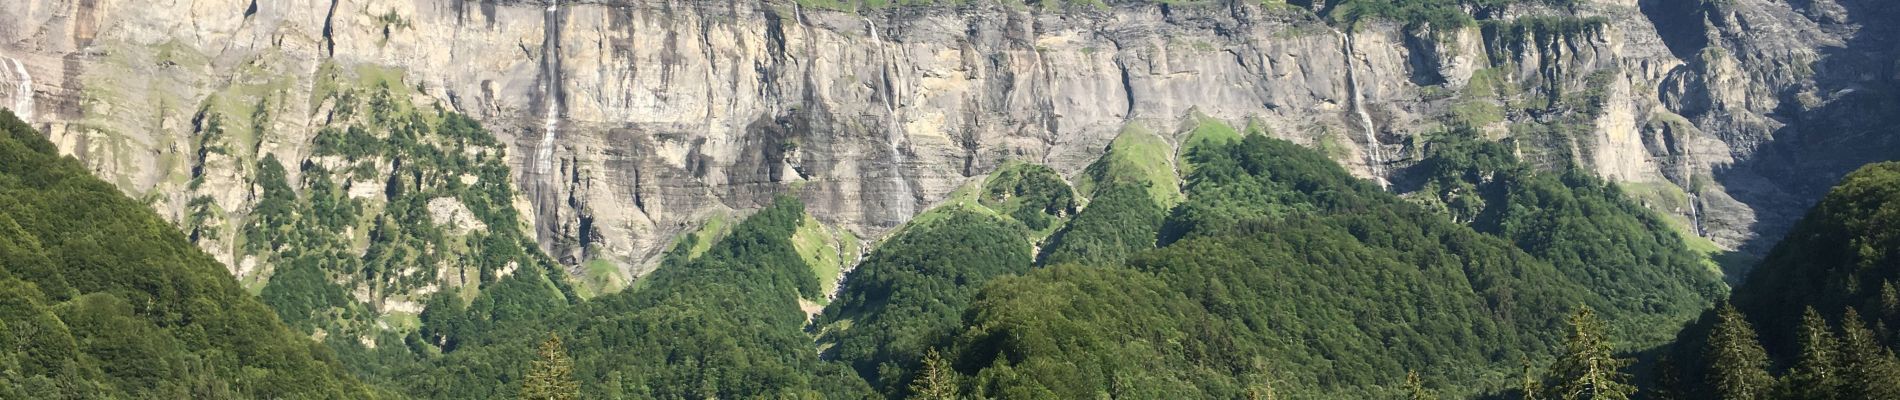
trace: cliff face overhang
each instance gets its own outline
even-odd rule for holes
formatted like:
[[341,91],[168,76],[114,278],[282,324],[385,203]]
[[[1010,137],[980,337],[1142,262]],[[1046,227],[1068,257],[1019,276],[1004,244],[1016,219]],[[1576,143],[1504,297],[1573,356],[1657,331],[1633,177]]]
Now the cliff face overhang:
[[[1776,236],[1808,200],[1813,182],[1830,182],[1854,162],[1894,156],[1890,134],[1829,134],[1805,127],[1851,122],[1815,122],[1890,99],[1893,66],[1876,62],[1893,46],[1867,48],[1872,24],[1893,20],[1850,3],[1816,0],[1802,11],[1780,2],[1742,0],[1695,8],[1664,0],[1591,2],[1569,9],[1516,7],[1477,27],[1424,27],[1371,23],[1340,33],[1303,10],[1242,1],[1196,6],[1127,5],[1047,11],[985,3],[847,12],[807,9],[794,2],[683,1],[251,0],[32,0],[0,4],[0,53],[0,104],[23,104],[66,151],[178,220],[190,199],[209,194],[221,208],[241,216],[251,200],[247,169],[238,161],[181,162],[194,148],[192,120],[208,104],[257,102],[277,111],[252,125],[254,153],[302,160],[322,116],[316,70],[365,64],[393,69],[414,86],[417,99],[474,116],[503,137],[524,198],[517,202],[544,249],[570,265],[601,258],[636,273],[706,212],[754,208],[782,191],[799,194],[821,220],[872,235],[895,226],[966,181],[1010,159],[1045,163],[1072,174],[1094,159],[1125,124],[1168,130],[1193,111],[1237,123],[1256,123],[1295,142],[1323,147],[1363,176],[1385,178],[1409,163],[1416,137],[1443,129],[1454,120],[1518,142],[1533,161],[1584,164],[1725,247],[1745,246],[1760,233]],[[179,178],[196,171],[224,184],[188,190]],[[233,250],[212,249],[235,266]],[[1819,158],[1825,165],[1792,167]]]

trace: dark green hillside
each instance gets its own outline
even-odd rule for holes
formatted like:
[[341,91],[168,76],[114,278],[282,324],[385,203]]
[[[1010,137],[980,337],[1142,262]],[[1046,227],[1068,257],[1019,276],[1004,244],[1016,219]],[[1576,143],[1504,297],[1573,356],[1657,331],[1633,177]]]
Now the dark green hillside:
[[1085,193],[1090,199],[1088,206],[1076,214],[1068,224],[1051,238],[1040,256],[1042,265],[1073,263],[1089,265],[1117,265],[1137,252],[1154,248],[1157,234],[1171,202],[1179,200],[1179,179],[1166,160],[1165,144],[1152,134],[1132,126],[1125,129],[1102,156],[1085,169],[1082,186],[1091,192]]
[[367,398],[373,394],[347,374],[328,351],[286,328],[271,309],[243,290],[222,266],[187,242],[185,237],[144,205],[123,196],[114,186],[92,177],[77,161],[60,156],[49,141],[9,113],[0,112],[0,349],[0,398]]
[[[424,341],[410,340],[411,349],[382,348],[366,356],[366,361],[410,395],[423,399],[508,398],[518,395],[539,345],[551,335],[560,338],[572,360],[573,374],[585,398],[866,398],[875,394],[846,364],[820,361],[810,336],[803,331],[806,316],[798,307],[799,299],[819,297],[817,279],[789,241],[805,213],[796,199],[782,198],[745,220],[697,258],[686,254],[692,243],[681,245],[640,287],[567,306],[551,288],[532,279],[504,279],[469,306],[452,297],[436,297],[422,315]],[[438,348],[435,343],[455,343]]]
[[[1547,360],[1563,347],[1571,313],[1584,304],[1596,308],[1616,331],[1664,335],[1676,325],[1642,326],[1653,311],[1623,309],[1584,282],[1504,240],[1471,229],[1356,178],[1319,153],[1281,140],[1255,136],[1231,144],[1206,146],[1188,153],[1192,173],[1186,184],[1186,199],[1168,216],[1159,236],[1162,247],[1133,255],[1127,266],[1103,265],[1062,267],[990,283],[964,315],[964,331],[945,354],[961,391],[981,397],[1093,397],[1244,398],[1267,393],[1295,398],[1378,397],[1399,395],[1409,370],[1419,373],[1419,385],[1455,397],[1504,392],[1522,380],[1522,359]],[[1100,197],[1071,223],[1080,226]],[[1553,371],[1548,382],[1564,383],[1568,376]]]
[[1120,263],[1137,252],[1153,248],[1155,239],[1166,213],[1162,206],[1154,202],[1147,185],[1128,182],[1110,182],[1097,187],[1089,206],[1076,214],[1065,228],[1052,237],[1044,252],[1042,263],[1048,265],[1071,263],[1090,265],[1112,265]]
[[921,362],[926,350],[944,343],[959,330],[959,318],[979,288],[994,277],[1028,272],[1031,261],[1029,245],[1021,233],[1003,220],[960,209],[944,209],[948,217],[911,226],[879,246],[873,254],[849,275],[839,295],[817,322],[827,330],[821,340],[830,356],[853,365],[857,372],[889,395],[904,394],[910,375]]
[[1871,321],[1900,327],[1900,305],[1895,303],[1894,286],[1900,283],[1900,163],[1872,164],[1844,178],[1767,256],[1735,293],[1733,303],[1759,326],[1773,327],[1762,332],[1769,349],[1779,355],[1791,355],[1790,340],[1805,308],[1812,307],[1831,318],[1837,318],[1849,308],[1857,309]]
[[1731,296],[1732,307],[1710,314],[1683,331],[1655,385],[1691,399],[1736,398],[1747,392],[1760,399],[1900,399],[1900,358],[1893,352],[1900,339],[1893,330],[1900,322],[1900,236],[1900,163],[1870,164],[1844,178],[1750,274]]
[[999,279],[985,286],[964,316],[965,329],[945,354],[946,366],[959,372],[954,391],[980,398],[1263,398],[1277,381],[1265,360],[1254,354],[1236,352],[1230,326],[1224,321],[1210,317],[1202,307],[1149,274],[1125,268],[1063,264],[1021,276]]
[[1719,276],[1661,218],[1633,201],[1616,188],[1574,167],[1551,172],[1533,168],[1515,158],[1509,143],[1483,141],[1465,134],[1452,134],[1428,144],[1427,156],[1411,173],[1425,185],[1421,191],[1433,206],[1443,207],[1449,216],[1483,233],[1502,238],[1542,260],[1547,261],[1572,280],[1582,284],[1607,301],[1603,312],[1619,316],[1619,338],[1644,347],[1662,344],[1674,334],[1656,326],[1673,326],[1693,318],[1725,292]]
[[1560,340],[1561,317],[1578,305],[1600,303],[1578,284],[1564,279],[1550,266],[1495,239],[1468,230],[1353,177],[1319,153],[1280,140],[1255,137],[1222,149],[1199,152],[1188,186],[1189,198],[1169,220],[1164,237],[1171,245],[1132,261],[1135,268],[1156,273],[1218,316],[1244,328],[1234,334],[1273,362],[1288,387],[1328,392],[1366,390],[1395,384],[1403,375],[1374,372],[1418,369],[1428,381],[1460,382],[1464,388],[1494,383],[1507,365],[1522,357],[1542,357]]

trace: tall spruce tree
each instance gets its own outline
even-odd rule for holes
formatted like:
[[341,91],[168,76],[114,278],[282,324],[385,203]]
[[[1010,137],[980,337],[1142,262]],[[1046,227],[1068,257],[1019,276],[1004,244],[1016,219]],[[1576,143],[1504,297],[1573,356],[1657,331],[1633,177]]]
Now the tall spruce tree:
[[1782,385],[1780,398],[1794,400],[1837,400],[1840,387],[1839,345],[1827,322],[1811,305],[1805,310],[1797,338],[1800,354]]
[[943,359],[940,353],[935,349],[930,349],[925,354],[921,368],[910,384],[911,398],[927,400],[952,400],[961,398],[957,373],[947,360]]
[[1607,334],[1606,324],[1589,306],[1583,306],[1570,319],[1571,331],[1566,340],[1564,351],[1550,368],[1550,385],[1543,397],[1564,400],[1627,400],[1638,390],[1629,383],[1630,376],[1620,370],[1631,364],[1630,360],[1616,357],[1614,346]]
[[1900,399],[1900,362],[1889,349],[1885,348],[1856,310],[1849,308],[1842,320],[1840,349],[1842,378],[1840,397],[1846,399],[1879,400]]
[[559,337],[550,333],[549,339],[544,342],[539,351],[539,359],[533,362],[525,378],[520,398],[527,400],[574,400],[579,398],[579,385],[574,376],[573,365]]
[[1742,314],[1731,305],[1724,302],[1717,311],[1718,321],[1712,330],[1708,340],[1707,359],[1708,365],[1706,381],[1717,398],[1732,400],[1750,400],[1767,398],[1775,379],[1767,372],[1770,360],[1758,341],[1756,333]]

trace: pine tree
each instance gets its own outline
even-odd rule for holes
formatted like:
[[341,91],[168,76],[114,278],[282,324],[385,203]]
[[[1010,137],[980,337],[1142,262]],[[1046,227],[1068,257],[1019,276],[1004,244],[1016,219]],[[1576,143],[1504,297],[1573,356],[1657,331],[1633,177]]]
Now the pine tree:
[[1896,360],[1894,354],[1880,343],[1856,310],[1850,308],[1842,319],[1841,352],[1841,398],[1872,400],[1900,399],[1900,360]]
[[1408,394],[1407,400],[1437,400],[1438,396],[1432,391],[1424,386],[1421,379],[1416,370],[1408,371],[1404,388]]
[[574,400],[579,398],[579,385],[574,376],[573,366],[559,337],[551,333],[548,340],[543,343],[539,351],[539,359],[533,362],[525,377],[521,395],[522,400]]
[[935,349],[931,349],[926,353],[921,369],[910,385],[911,398],[929,400],[948,400],[960,398],[958,378],[957,373],[949,363],[941,357],[940,353]]
[[1564,351],[1553,364],[1550,370],[1552,384],[1545,397],[1566,400],[1626,400],[1636,392],[1636,388],[1628,383],[1629,375],[1619,370],[1630,364],[1630,360],[1617,358],[1612,344],[1606,333],[1606,324],[1587,306],[1583,306],[1570,320],[1571,332],[1567,338]]
[[1753,400],[1767,397],[1767,392],[1774,382],[1774,378],[1766,371],[1769,361],[1765,351],[1758,341],[1755,332],[1743,315],[1731,305],[1725,303],[1718,309],[1718,321],[1711,332],[1708,342],[1707,359],[1709,363],[1707,381],[1718,398],[1732,400]]
[[1805,310],[1797,338],[1801,354],[1784,382],[1781,398],[1796,400],[1831,400],[1839,398],[1837,394],[1840,385],[1839,366],[1839,346],[1827,322],[1811,305]]

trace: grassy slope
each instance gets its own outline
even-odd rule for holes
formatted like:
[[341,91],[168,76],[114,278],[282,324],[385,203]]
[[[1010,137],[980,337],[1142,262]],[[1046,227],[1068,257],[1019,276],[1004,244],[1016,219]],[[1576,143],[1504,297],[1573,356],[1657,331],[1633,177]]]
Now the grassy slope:
[[1111,144],[1105,155],[1099,160],[1079,179],[1075,186],[1077,193],[1093,193],[1103,177],[1138,177],[1151,185],[1151,194],[1159,204],[1174,205],[1185,199],[1179,187],[1181,180],[1176,172],[1173,161],[1175,151],[1167,141],[1147,128],[1134,124],[1127,125]]

